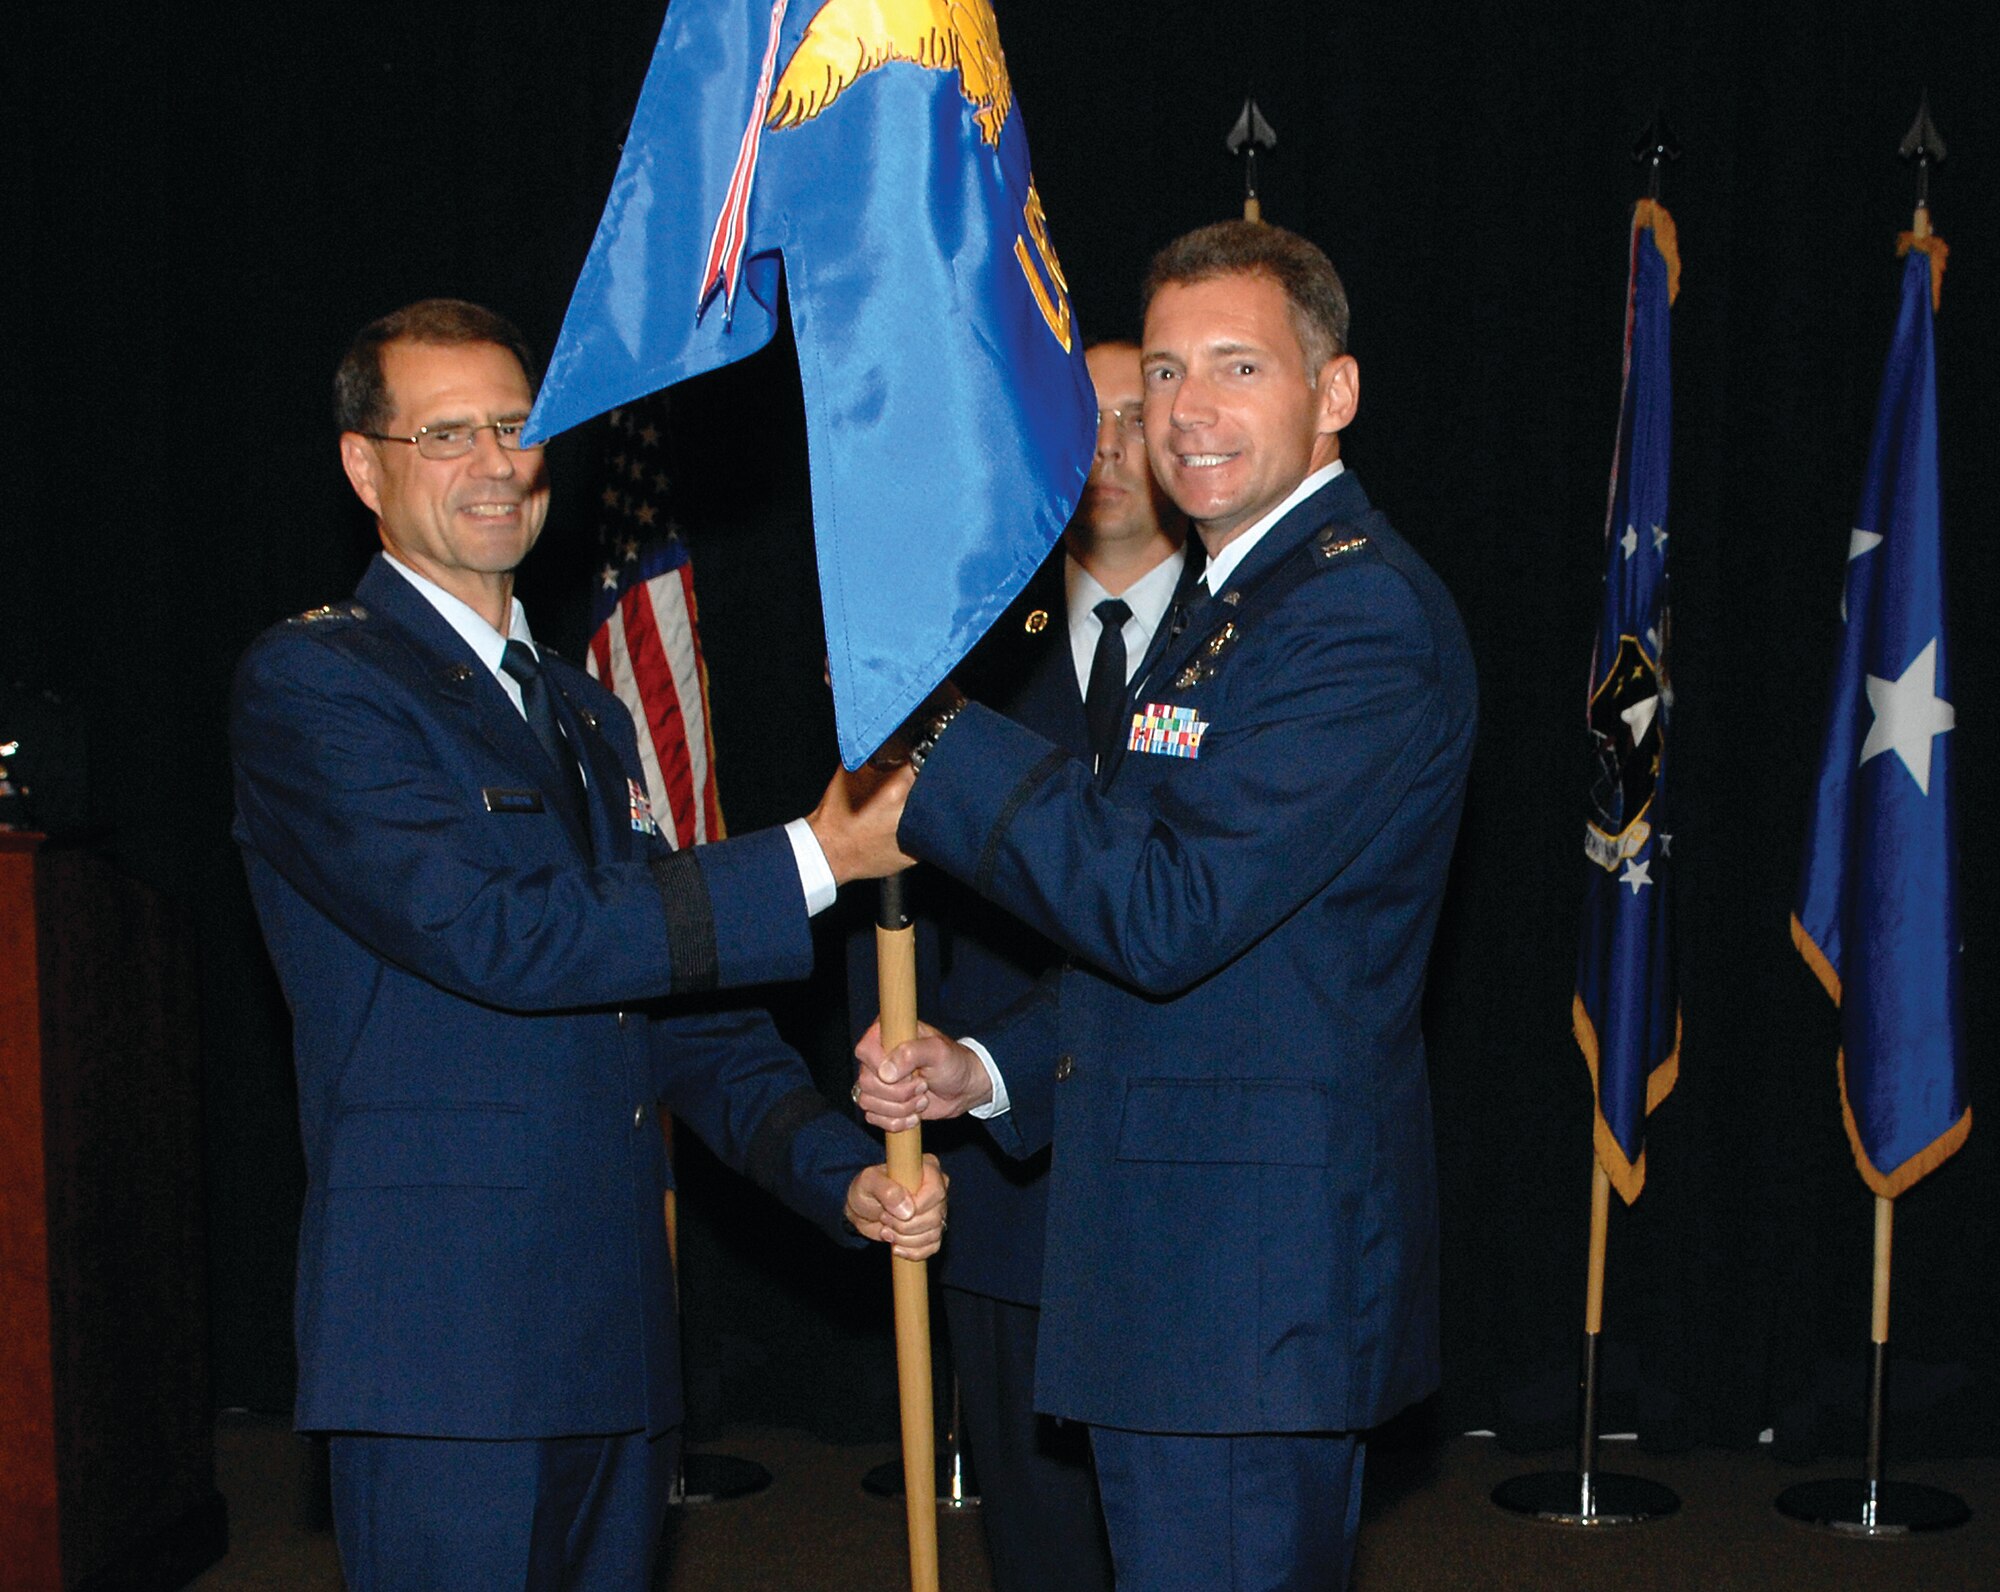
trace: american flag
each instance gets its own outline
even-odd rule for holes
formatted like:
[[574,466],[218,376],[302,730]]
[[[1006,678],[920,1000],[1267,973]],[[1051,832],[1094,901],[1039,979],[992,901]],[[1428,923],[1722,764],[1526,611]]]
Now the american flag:
[[596,580],[587,670],[614,691],[632,714],[653,815],[677,849],[724,837],[716,785],[706,669],[701,652],[690,558],[666,507],[670,481],[665,465],[666,398],[659,395],[610,411],[601,492],[599,540],[603,561]]

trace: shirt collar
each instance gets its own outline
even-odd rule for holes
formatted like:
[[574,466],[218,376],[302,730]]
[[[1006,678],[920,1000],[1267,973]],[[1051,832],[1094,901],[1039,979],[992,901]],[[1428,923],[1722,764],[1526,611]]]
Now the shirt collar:
[[520,640],[540,657],[519,598],[513,597],[507,635],[502,635],[475,609],[385,551],[383,556],[386,563],[411,584],[465,642],[503,685],[518,690],[511,678],[502,672],[501,662],[508,640]]
[[[1131,607],[1133,620],[1141,624],[1147,637],[1156,629],[1171,602],[1185,559],[1184,549],[1176,548],[1162,561],[1117,594]],[[1064,566],[1068,621],[1073,632],[1087,622],[1094,642],[1096,624],[1094,613],[1096,604],[1112,594],[1071,554],[1065,551]]]
[[1204,577],[1211,595],[1219,595],[1229,577],[1270,530],[1289,512],[1343,472],[1344,462],[1338,458],[1309,474],[1290,495],[1247,530],[1235,538],[1209,560]]

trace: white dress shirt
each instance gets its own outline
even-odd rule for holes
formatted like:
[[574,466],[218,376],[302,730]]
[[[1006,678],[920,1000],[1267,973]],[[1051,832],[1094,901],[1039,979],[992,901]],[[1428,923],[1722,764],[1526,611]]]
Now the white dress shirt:
[[[1176,548],[1168,557],[1117,594],[1132,611],[1123,627],[1127,684],[1140,666],[1153,636],[1170,605],[1185,562],[1184,549]],[[1089,675],[1101,627],[1094,610],[1098,603],[1113,595],[1067,551],[1064,560],[1066,597],[1071,651],[1080,695],[1088,692]]]

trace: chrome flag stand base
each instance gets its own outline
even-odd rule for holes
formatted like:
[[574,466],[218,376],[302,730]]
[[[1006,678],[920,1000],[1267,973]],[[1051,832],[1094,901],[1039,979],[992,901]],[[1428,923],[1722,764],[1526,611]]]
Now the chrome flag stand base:
[[1785,1516],[1841,1534],[1872,1538],[1892,1538],[1955,1528],[1969,1521],[1971,1511],[1961,1498],[1947,1491],[1922,1484],[1887,1481],[1869,1482],[1859,1478],[1837,1478],[1800,1483],[1782,1492],[1774,1505]]
[[1886,1481],[1882,1474],[1882,1442],[1888,1345],[1885,1334],[1874,1343],[1870,1377],[1866,1474],[1864,1478],[1836,1478],[1799,1483],[1779,1494],[1774,1505],[1785,1516],[1840,1534],[1872,1538],[1893,1538],[1954,1528],[1968,1522],[1971,1510],[1957,1495],[1923,1484]]
[[1496,1487],[1491,1497],[1499,1507],[1551,1524],[1585,1527],[1604,1527],[1635,1524],[1668,1515],[1679,1509],[1679,1497],[1669,1488],[1646,1479],[1616,1473],[1552,1471],[1514,1477]]
[[1596,1470],[1598,1357],[1600,1333],[1584,1333],[1581,1426],[1577,1470],[1534,1473],[1508,1479],[1493,1490],[1492,1501],[1503,1509],[1551,1524],[1595,1528],[1637,1524],[1674,1513],[1681,1503],[1672,1489],[1642,1478]]

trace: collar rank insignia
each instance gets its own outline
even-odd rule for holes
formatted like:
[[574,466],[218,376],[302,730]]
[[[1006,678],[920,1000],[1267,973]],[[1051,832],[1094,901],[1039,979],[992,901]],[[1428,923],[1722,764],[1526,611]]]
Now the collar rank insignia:
[[633,831],[642,834],[658,836],[660,829],[653,813],[645,790],[636,780],[627,779],[630,804],[630,824]]
[[1131,751],[1192,759],[1199,758],[1202,737],[1209,723],[1198,718],[1193,707],[1149,703],[1133,716],[1127,750]]

